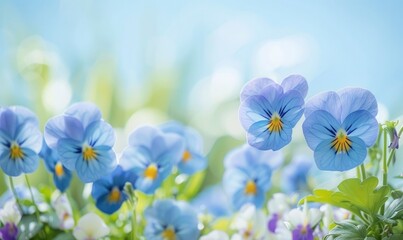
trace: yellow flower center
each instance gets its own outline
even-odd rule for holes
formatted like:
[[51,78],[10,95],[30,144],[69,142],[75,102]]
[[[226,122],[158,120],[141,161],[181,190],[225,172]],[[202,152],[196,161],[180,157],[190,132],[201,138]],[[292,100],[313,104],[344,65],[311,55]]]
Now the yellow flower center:
[[88,161],[91,160],[95,159],[97,155],[96,151],[90,146],[87,146],[83,147],[82,153],[84,160]]
[[348,152],[351,148],[352,144],[351,140],[348,138],[347,134],[344,130],[340,130],[342,131],[339,131],[334,139],[331,144],[332,147],[335,151],[337,153],[343,152],[344,153]]
[[246,195],[256,195],[257,191],[257,187],[255,182],[251,180],[249,180],[246,184],[244,191]]
[[113,187],[112,191],[109,193],[108,200],[110,202],[115,203],[119,201],[121,197],[121,193],[118,187]]
[[55,166],[55,172],[56,176],[60,177],[64,175],[64,171],[63,166],[61,162],[57,162],[57,164]]
[[274,113],[271,118],[267,127],[270,132],[280,132],[283,128],[283,124],[281,120],[281,117],[276,113]]
[[182,161],[185,162],[189,161],[192,157],[191,153],[189,151],[185,150],[183,153],[182,157]]
[[15,160],[16,159],[22,158],[24,155],[24,154],[21,148],[17,143],[13,143],[10,148],[10,155],[11,159]]
[[153,180],[157,178],[158,174],[158,168],[155,164],[151,164],[145,169],[144,174],[145,177],[150,179]]
[[176,236],[175,232],[172,228],[169,228],[165,229],[162,233],[162,238],[165,240],[176,240]]

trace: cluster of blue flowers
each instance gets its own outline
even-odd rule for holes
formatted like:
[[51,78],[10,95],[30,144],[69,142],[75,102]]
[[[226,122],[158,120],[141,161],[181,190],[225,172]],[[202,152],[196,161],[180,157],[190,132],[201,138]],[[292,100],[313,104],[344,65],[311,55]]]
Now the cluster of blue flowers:
[[[124,202],[132,197],[126,189],[129,183],[132,188],[147,195],[155,194],[167,178],[173,173],[192,175],[207,168],[207,160],[203,153],[203,142],[201,136],[193,129],[176,122],[171,122],[158,126],[143,126],[133,130],[128,139],[128,145],[118,157],[114,150],[115,134],[113,127],[103,119],[100,110],[92,103],[76,103],[68,108],[63,114],[53,117],[46,123],[43,136],[39,129],[38,119],[33,112],[23,107],[5,107],[0,109],[0,166],[4,173],[12,177],[34,172],[37,168],[40,158],[44,160],[47,170],[52,174],[55,186],[61,192],[65,192],[69,186],[74,172],[83,183],[92,183],[91,195],[97,208],[107,214],[112,214],[119,210]],[[228,153],[224,160],[225,171],[222,186],[229,199],[229,208],[222,211],[226,213],[231,210],[242,211],[248,204],[260,210],[266,202],[266,197],[271,185],[271,178],[274,171],[285,163],[282,148],[291,142],[293,129],[304,114],[305,116],[302,126],[304,136],[309,147],[313,152],[316,165],[320,170],[337,171],[345,171],[361,165],[366,157],[367,151],[377,140],[379,126],[375,117],[378,111],[376,99],[369,91],[358,88],[348,88],[335,92],[327,92],[316,95],[304,103],[308,90],[307,81],[300,75],[290,75],[279,84],[268,78],[258,78],[247,83],[242,90],[240,96],[239,119],[247,134],[247,143]],[[200,235],[197,214],[186,202],[164,199],[157,199],[145,211],[146,225],[144,234],[147,239],[195,239]],[[302,157],[294,160],[292,165],[285,167],[283,189],[287,193],[293,193],[306,184],[307,173],[312,166],[310,158]],[[295,224],[292,234],[293,239],[311,239],[317,222],[312,225]],[[283,217],[283,210],[277,212],[273,210],[268,221],[268,232],[277,233],[277,222]],[[1,231],[19,230],[7,223]],[[252,234],[252,229],[242,229],[243,234]],[[308,233],[309,237],[302,238],[301,232]],[[293,214],[302,216],[298,209]]]

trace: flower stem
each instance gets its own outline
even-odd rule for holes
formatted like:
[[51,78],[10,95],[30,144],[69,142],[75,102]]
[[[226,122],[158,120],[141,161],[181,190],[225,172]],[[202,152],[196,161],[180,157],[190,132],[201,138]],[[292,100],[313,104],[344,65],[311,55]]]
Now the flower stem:
[[16,192],[13,180],[14,179],[10,176],[9,175],[9,180],[11,188],[12,193],[15,199],[17,205],[21,213],[22,214],[23,214],[23,210],[18,197]]
[[27,175],[25,173],[25,177],[28,188],[30,193],[32,204],[34,205],[35,209],[35,213],[38,223],[40,223],[40,212],[38,207],[35,201],[31,186]]
[[361,172],[362,180],[365,180],[366,178],[366,171],[364,165],[365,164],[361,164],[360,166]]
[[137,240],[137,216],[136,212],[137,198],[135,194],[134,190],[131,184],[130,183],[126,183],[124,190],[126,193],[128,197],[128,201],[127,201],[129,209],[132,213],[131,216],[131,225],[132,229],[131,234],[131,239],[133,240]]
[[[383,165],[383,183],[382,181],[383,186],[387,186],[388,184],[387,182],[388,176],[387,151],[387,133],[386,129],[383,129]],[[381,215],[385,214],[384,213],[385,208],[385,204],[383,204],[383,205],[381,208]]]

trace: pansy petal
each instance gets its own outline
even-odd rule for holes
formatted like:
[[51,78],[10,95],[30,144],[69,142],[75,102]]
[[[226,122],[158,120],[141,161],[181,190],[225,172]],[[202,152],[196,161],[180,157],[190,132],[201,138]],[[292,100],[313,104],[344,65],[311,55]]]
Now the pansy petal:
[[20,143],[20,147],[26,148],[30,148],[32,150],[37,153],[39,153],[42,147],[42,137],[41,133],[38,128],[35,127],[30,124],[25,124],[19,129],[19,133],[16,137],[16,142]]
[[2,108],[0,114],[0,130],[4,132],[10,139],[14,139],[17,133],[18,123],[17,116],[14,112],[7,108]]
[[[0,155],[0,166],[4,172],[6,174],[10,176],[19,176],[22,172],[22,171],[18,164],[17,166],[17,162],[16,160],[11,160],[9,157],[9,153],[5,152],[4,153]],[[19,160],[18,161],[22,161],[20,160]]]
[[224,189],[229,195],[233,195],[234,194],[240,189],[244,190],[244,184],[249,178],[249,177],[245,172],[240,169],[236,168],[232,168],[226,170],[223,177],[223,183]]
[[119,162],[123,169],[127,171],[128,170],[132,170],[141,171],[145,169],[151,162],[151,154],[149,150],[147,148],[139,146],[140,147],[131,147],[129,146],[124,150]]
[[283,88],[285,93],[286,92],[290,90],[295,90],[299,92],[301,94],[302,98],[305,98],[307,94],[308,90],[308,86],[307,82],[303,76],[299,75],[290,75],[282,81],[281,85]]
[[96,205],[98,209],[107,214],[111,214],[119,210],[124,200],[123,198],[116,202],[110,202],[108,199],[109,196],[107,195],[103,195],[96,201]]
[[161,135],[162,131],[154,127],[145,125],[147,126],[143,126],[136,129],[130,134],[129,139],[129,145],[132,146],[143,146],[149,148],[151,147],[152,142],[155,137]]
[[65,167],[70,170],[75,170],[75,165],[77,160],[81,157],[82,157],[82,147],[81,143],[75,140],[67,138],[63,139],[58,140],[57,149],[58,153],[61,158],[60,160]]
[[340,98],[342,108],[341,119],[342,121],[351,113],[355,111],[362,110],[366,110],[375,117],[377,115],[378,109],[377,102],[373,94],[369,91],[365,89],[359,88],[345,88],[338,91]]
[[98,145],[113,146],[115,142],[115,134],[111,125],[106,122],[102,120],[100,121],[95,121],[90,124],[87,128],[85,134],[85,138],[89,145],[92,146]]
[[340,99],[339,95],[335,92],[331,91],[328,92],[320,93],[310,98],[308,102],[306,103],[305,108],[305,118],[307,118],[314,112],[318,110],[323,110],[329,112],[334,118],[340,122],[341,122],[341,114],[342,108]]
[[239,110],[239,119],[241,124],[245,130],[248,130],[252,124],[259,121],[266,120],[270,118],[274,110],[270,103],[267,101],[265,97],[260,95],[255,95],[257,96],[252,96],[246,99],[245,101],[241,102]]
[[61,116],[57,116],[50,119],[46,124],[44,133],[44,137],[46,142],[50,148],[56,148],[59,139],[67,138],[71,138],[78,141],[82,140],[84,134],[84,130],[82,125],[79,120],[72,117]]
[[24,123],[27,124],[27,123],[38,126],[39,122],[38,119],[34,113],[29,109],[25,107],[21,106],[13,106],[9,108],[17,115],[18,119],[18,124]]
[[281,106],[281,100],[284,94],[284,90],[283,89],[280,85],[276,84],[272,84],[265,87],[259,91],[259,95],[261,95],[265,97],[268,102],[269,102],[273,109],[273,111],[279,111],[279,110]]
[[304,110],[303,111],[304,100],[298,92],[294,90],[289,90],[289,91],[285,93],[282,99],[282,106],[279,113],[284,124],[288,124],[292,127],[294,127],[299,120],[303,114]]
[[367,147],[372,146],[376,141],[379,131],[379,127],[378,123],[376,119],[372,114],[365,110],[360,110],[352,113],[347,116],[344,121],[342,126],[346,131],[349,137],[354,136],[358,137],[364,141]]
[[340,124],[329,112],[321,110],[317,110],[312,114],[307,117],[302,126],[304,135],[307,143],[309,147],[313,150],[324,140],[331,139],[335,137],[337,132],[340,128]]
[[77,119],[82,123],[84,129],[88,127],[92,122],[101,120],[102,115],[99,109],[95,104],[88,102],[80,102],[72,105],[65,111],[64,115],[76,118]]
[[274,81],[268,78],[256,78],[246,83],[241,91],[240,98],[241,103],[243,101],[249,97],[254,95],[258,95],[260,90],[269,85],[275,83]]
[[314,155],[315,161],[317,166],[320,170],[335,171],[344,171],[349,170],[361,164],[365,159],[367,152],[366,146],[364,142],[360,138],[356,137],[351,137],[351,147],[348,153],[344,152],[336,153],[332,147],[332,139],[325,140],[320,143],[315,150]]
[[261,121],[254,124],[249,128],[247,138],[250,145],[260,150],[273,150],[275,151],[280,149],[286,145],[291,141],[292,129],[289,125],[283,125],[283,129],[278,132],[273,131],[273,132],[268,131],[267,122]]
[[191,153],[192,158],[184,162],[183,160],[178,163],[178,168],[181,173],[185,173],[186,174],[191,175],[206,168],[207,166],[207,159],[203,156],[197,153]]
[[34,172],[37,168],[39,164],[39,157],[36,152],[35,152],[28,148],[23,148],[21,149],[24,154],[23,158],[20,160],[22,161],[16,160],[20,166],[22,172],[26,173],[30,173]]
[[72,178],[72,174],[71,173],[68,169],[63,169],[64,173],[62,176],[58,176],[55,174],[53,174],[53,179],[56,187],[62,192],[64,192],[69,186]]
[[115,155],[114,151],[112,149],[108,150],[99,150],[98,148],[94,148],[97,154],[96,159],[92,160],[84,160],[82,156],[76,161],[76,168],[77,174],[82,181],[86,183],[95,181],[108,174],[112,172],[116,166],[116,162]]

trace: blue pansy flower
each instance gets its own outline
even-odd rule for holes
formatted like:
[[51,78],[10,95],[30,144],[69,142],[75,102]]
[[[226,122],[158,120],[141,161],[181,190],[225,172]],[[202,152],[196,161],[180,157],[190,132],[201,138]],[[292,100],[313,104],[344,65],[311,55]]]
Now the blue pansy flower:
[[62,192],[64,192],[69,186],[72,178],[72,174],[70,170],[69,170],[64,166],[60,160],[60,158],[57,153],[57,150],[53,149],[50,149],[47,145],[45,141],[43,141],[41,153],[40,151],[39,156],[44,160],[47,170],[52,173],[55,186]]
[[201,136],[193,129],[189,127],[186,127],[179,123],[175,122],[171,122],[166,124],[161,125],[160,128],[163,132],[169,133],[173,133],[177,134],[183,138],[185,142],[185,149],[180,160],[177,164],[178,168],[180,172],[186,174],[191,175],[206,168],[207,166],[207,160],[203,154],[203,144]]
[[255,79],[247,83],[241,92],[240,98],[241,102],[239,112],[240,121],[243,127],[247,132],[247,140],[250,145],[261,150],[278,150],[290,143],[292,135],[292,129],[300,119],[303,113],[304,99],[307,93],[308,87],[306,80],[302,76],[296,75],[291,75],[283,80],[280,85],[267,78],[261,78]]
[[198,239],[199,235],[197,214],[186,202],[167,200],[156,200],[153,205],[145,210],[145,216],[147,223],[145,230],[145,235],[146,239],[176,240],[194,240]]
[[0,166],[4,172],[6,174],[10,176],[18,176],[23,173],[32,173],[37,169],[39,161],[38,153],[41,149],[42,142],[41,140],[42,136],[39,130],[38,121],[34,113],[24,107],[14,106],[12,107],[0,108]]
[[123,171],[122,166],[117,166],[113,172],[109,175],[97,180],[93,183],[91,196],[94,198],[97,208],[103,212],[108,214],[112,214],[120,208],[124,201],[126,201],[128,197],[124,191],[124,187],[127,182],[131,183],[134,187],[136,180],[136,175],[132,172]]
[[377,138],[379,128],[375,117],[377,113],[377,103],[375,97],[367,90],[359,88],[346,88],[336,92],[326,92],[315,96],[307,102],[305,113],[306,120],[303,124],[303,132],[308,145],[314,152],[314,157],[317,167],[322,170],[343,171],[351,169],[362,163],[365,159],[367,152],[367,148],[373,145]]
[[234,150],[227,155],[225,159],[225,167],[226,169],[224,174],[223,183],[224,188],[231,200],[232,206],[236,209],[240,209],[245,203],[250,203],[259,208],[263,206],[266,193],[270,188],[272,170],[278,166],[282,161],[282,154],[280,151],[276,152],[270,151],[260,151],[248,145],[243,145],[242,147]]
[[215,185],[205,189],[201,192],[191,201],[191,205],[195,208],[197,212],[204,214],[209,214],[216,218],[227,216],[229,216],[231,212],[229,205],[229,200],[223,189],[221,184],[219,185]]
[[99,110],[94,104],[88,103],[76,103],[66,110],[64,114],[55,117],[49,120],[45,127],[45,141],[51,149],[57,150],[63,165],[70,170],[76,170],[78,177],[84,182],[92,182],[108,174],[113,171],[116,165],[116,159],[115,154],[112,148],[115,142],[115,135],[112,127],[108,123],[101,119],[101,114]]
[[290,194],[295,193],[303,193],[309,190],[308,181],[309,172],[313,164],[313,160],[304,156],[296,156],[290,164],[285,167],[282,176],[282,186],[283,192]]
[[153,193],[161,184],[164,179],[170,174],[175,163],[179,161],[185,149],[183,139],[176,134],[168,133],[163,132],[157,128],[149,126],[144,126],[135,130],[129,137],[129,145],[123,152],[120,161],[121,166],[125,170],[133,171],[138,177],[135,188],[147,194]]

